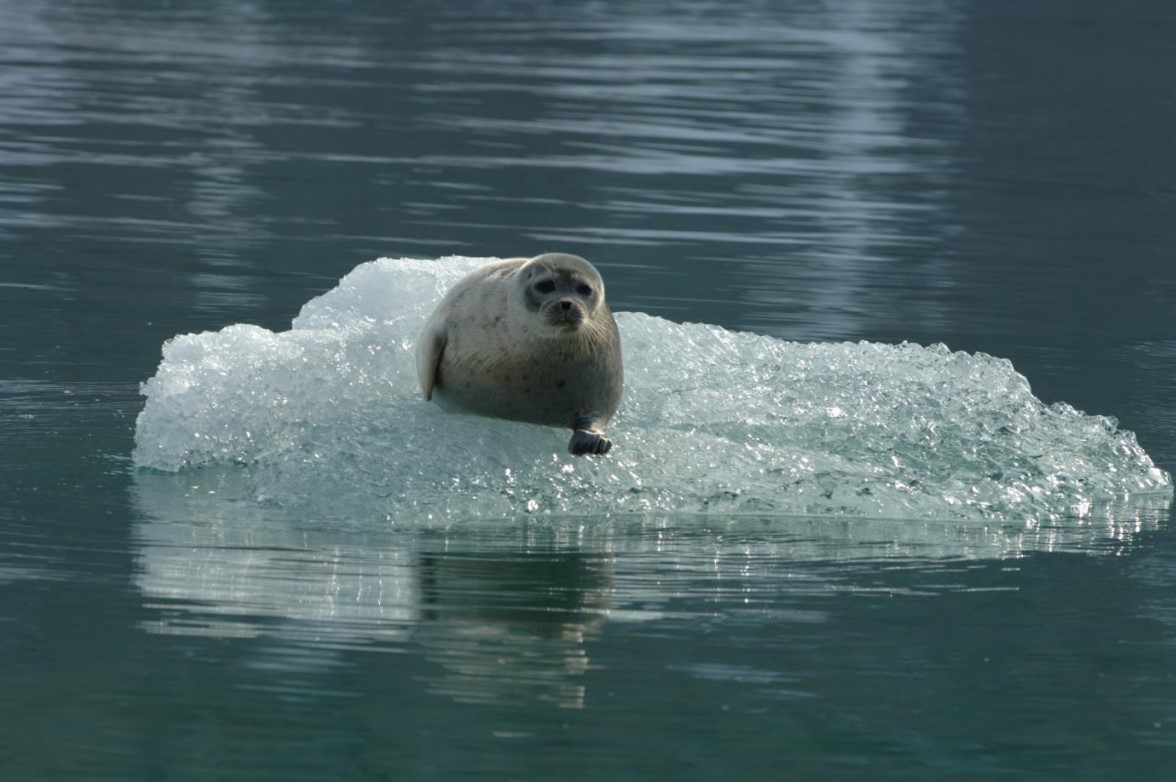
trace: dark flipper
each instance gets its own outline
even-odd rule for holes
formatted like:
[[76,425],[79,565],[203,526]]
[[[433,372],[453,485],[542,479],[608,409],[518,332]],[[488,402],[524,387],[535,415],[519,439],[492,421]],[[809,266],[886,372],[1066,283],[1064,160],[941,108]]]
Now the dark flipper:
[[601,455],[606,453],[612,448],[612,441],[600,432],[576,429],[573,434],[569,443],[569,452],[577,456],[590,454]]
[[573,433],[568,448],[570,453],[577,456],[590,454],[597,455],[604,455],[612,448],[612,441],[602,432],[595,427],[598,416],[594,411],[580,414],[573,423]]

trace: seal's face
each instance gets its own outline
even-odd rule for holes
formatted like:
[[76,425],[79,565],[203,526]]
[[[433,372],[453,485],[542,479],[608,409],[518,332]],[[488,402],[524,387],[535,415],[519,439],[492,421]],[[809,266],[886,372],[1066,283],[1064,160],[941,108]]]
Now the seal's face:
[[564,331],[576,331],[596,313],[604,300],[603,283],[595,268],[581,257],[561,254],[548,254],[535,257],[520,269],[519,276],[522,285],[524,303],[528,310],[536,313],[543,324]]

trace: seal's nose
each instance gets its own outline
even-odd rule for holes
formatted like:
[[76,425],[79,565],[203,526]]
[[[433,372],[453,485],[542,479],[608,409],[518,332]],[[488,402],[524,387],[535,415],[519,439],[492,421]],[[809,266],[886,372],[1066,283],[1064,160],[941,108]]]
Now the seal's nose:
[[565,299],[564,300],[560,300],[559,305],[561,309],[565,312],[572,310],[573,303],[569,300]]

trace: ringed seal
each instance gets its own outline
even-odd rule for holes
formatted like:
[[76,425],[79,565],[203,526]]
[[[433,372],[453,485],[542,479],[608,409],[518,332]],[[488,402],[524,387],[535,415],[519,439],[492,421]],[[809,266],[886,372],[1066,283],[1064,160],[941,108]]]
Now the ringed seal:
[[622,393],[623,375],[619,332],[605,298],[603,281],[593,265],[576,255],[549,253],[530,258],[509,259],[485,264],[454,284],[426,322],[417,344],[417,370],[424,396],[446,410],[572,429],[569,450],[574,455],[607,453],[613,444],[601,430],[618,409]]

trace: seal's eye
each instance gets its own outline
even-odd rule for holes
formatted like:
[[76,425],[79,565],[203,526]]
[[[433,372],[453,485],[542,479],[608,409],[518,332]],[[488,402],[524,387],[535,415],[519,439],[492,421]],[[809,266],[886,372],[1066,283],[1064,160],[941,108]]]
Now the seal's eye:
[[584,296],[591,296],[593,292],[592,288],[589,285],[581,283],[583,284],[578,285],[576,289],[578,293]]
[[544,279],[535,284],[535,290],[541,293],[545,294],[553,292],[556,287],[555,282],[549,279]]

